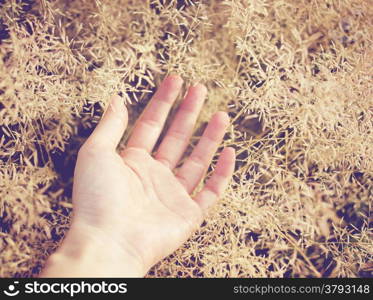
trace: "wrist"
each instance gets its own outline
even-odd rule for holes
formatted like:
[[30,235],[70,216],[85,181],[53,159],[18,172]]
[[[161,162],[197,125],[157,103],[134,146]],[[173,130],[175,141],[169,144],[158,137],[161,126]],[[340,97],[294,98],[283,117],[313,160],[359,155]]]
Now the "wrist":
[[50,256],[41,275],[43,277],[144,277],[147,271],[140,259],[135,255],[129,251],[127,251],[105,236],[93,231],[92,228],[86,228],[80,225],[73,224],[62,243],[56,252]]

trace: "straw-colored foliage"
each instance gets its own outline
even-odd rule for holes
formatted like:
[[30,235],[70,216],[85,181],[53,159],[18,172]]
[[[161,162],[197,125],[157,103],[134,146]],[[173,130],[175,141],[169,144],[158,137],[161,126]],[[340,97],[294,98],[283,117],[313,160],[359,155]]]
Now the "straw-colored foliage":
[[231,124],[223,145],[236,147],[238,157],[234,177],[224,197],[213,210],[199,231],[176,252],[154,267],[148,276],[237,277],[373,276],[372,204],[373,152],[372,117],[373,5],[367,0],[210,0],[204,1],[136,0],[1,0],[0,5],[0,235],[0,276],[37,276],[48,255],[55,250],[70,225],[72,174],[78,148],[98,121],[111,94],[120,93],[130,110],[130,128],[166,73],[176,72],[185,78],[186,86],[197,80],[207,85],[209,93],[191,142],[192,147],[212,113],[218,110],[229,110]]

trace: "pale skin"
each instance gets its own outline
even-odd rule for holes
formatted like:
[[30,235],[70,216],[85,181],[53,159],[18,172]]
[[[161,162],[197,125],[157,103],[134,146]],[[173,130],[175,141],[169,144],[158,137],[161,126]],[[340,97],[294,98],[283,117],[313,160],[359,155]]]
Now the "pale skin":
[[171,125],[156,152],[154,148],[172,106],[181,90],[184,81],[177,75],[170,75],[164,79],[157,91],[137,121],[123,151],[119,153],[116,149],[127,126],[128,115],[125,105],[119,96],[114,96],[100,122],[79,151],[74,177],[73,194],[73,203],[74,211],[71,226],[65,238],[55,253],[50,256],[42,273],[41,277],[143,277],[153,265],[179,248],[201,224],[209,209],[223,194],[231,178],[234,169],[235,153],[233,148],[227,147],[221,153],[214,171],[202,189],[193,198],[191,195],[205,175],[215,153],[222,140],[229,123],[228,115],[224,112],[218,112],[213,115],[199,142],[194,148],[190,156],[186,158],[180,168],[175,169],[184,154],[208,90],[201,83],[191,86],[181,104]]

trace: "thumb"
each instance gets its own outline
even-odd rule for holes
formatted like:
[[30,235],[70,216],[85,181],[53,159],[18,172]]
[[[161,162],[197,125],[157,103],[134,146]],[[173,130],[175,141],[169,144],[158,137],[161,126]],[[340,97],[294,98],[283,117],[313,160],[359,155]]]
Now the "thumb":
[[98,146],[103,148],[107,148],[111,150],[115,150],[127,126],[128,118],[128,113],[123,101],[120,96],[116,95],[111,98],[111,99],[107,108],[103,116],[93,132],[86,142],[91,145]]

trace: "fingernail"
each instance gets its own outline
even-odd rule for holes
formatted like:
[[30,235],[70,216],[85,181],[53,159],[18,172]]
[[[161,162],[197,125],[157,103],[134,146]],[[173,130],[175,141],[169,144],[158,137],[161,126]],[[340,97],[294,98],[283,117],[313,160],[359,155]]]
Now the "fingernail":
[[117,95],[115,95],[110,103],[110,105],[111,105],[114,112],[119,112],[123,110],[124,103],[123,102],[121,97]]
[[200,82],[201,81],[195,80],[193,81],[192,82],[191,86],[193,87],[197,86]]
[[202,93],[203,94],[205,95],[207,92],[207,88],[204,84],[199,81],[195,80],[197,81],[193,81],[190,87],[196,88],[197,86]]
[[175,73],[171,73],[166,76],[169,78],[170,78],[178,80],[182,80],[181,76],[179,74]]

